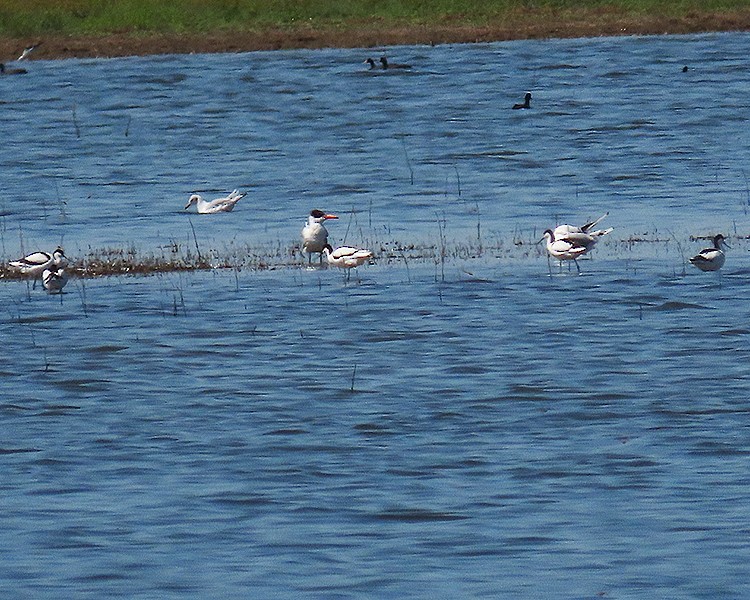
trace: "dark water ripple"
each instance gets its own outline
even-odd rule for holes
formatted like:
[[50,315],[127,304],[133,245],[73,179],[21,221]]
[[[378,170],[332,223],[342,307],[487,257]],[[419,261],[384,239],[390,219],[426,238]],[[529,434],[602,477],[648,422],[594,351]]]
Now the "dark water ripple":
[[[0,163],[9,175],[1,208],[3,251],[63,240],[71,255],[100,245],[156,247],[194,242],[182,205],[190,191],[252,186],[249,201],[228,219],[191,218],[205,247],[238,248],[250,241],[276,248],[295,242],[302,217],[313,204],[343,213],[354,208],[348,242],[436,244],[441,215],[453,245],[478,238],[503,242],[490,257],[370,265],[345,285],[340,273],[295,268],[71,281],[62,297],[51,297],[20,282],[4,282],[0,326],[7,353],[0,375],[1,415],[0,581],[17,598],[354,597],[740,598],[748,596],[748,490],[750,397],[746,249],[738,239],[721,276],[683,270],[684,255],[702,244],[687,239],[719,230],[746,233],[745,167],[750,141],[739,120],[748,103],[744,81],[747,34],[572,40],[388,50],[422,66],[410,73],[366,73],[361,49],[33,63],[34,77],[3,81]],[[544,255],[509,240],[538,238],[544,224],[607,212],[619,236],[575,270],[549,271]],[[526,88],[534,91],[533,111],[506,111]],[[664,240],[645,247],[626,242],[631,234]],[[330,228],[340,242],[349,216]]]

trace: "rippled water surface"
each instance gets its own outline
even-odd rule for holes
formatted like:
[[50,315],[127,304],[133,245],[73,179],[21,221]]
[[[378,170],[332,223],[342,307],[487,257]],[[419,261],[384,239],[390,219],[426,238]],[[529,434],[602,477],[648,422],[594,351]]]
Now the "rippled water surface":
[[[49,296],[24,281],[3,281],[0,326],[6,359],[0,367],[0,582],[12,598],[408,598],[741,598],[750,596],[750,357],[747,164],[750,153],[747,33],[699,36],[520,42],[461,46],[388,48],[390,59],[414,65],[408,72],[368,72],[362,61],[375,50],[338,50],[32,62],[27,76],[0,78],[1,241],[4,258],[62,243],[73,258],[94,249],[211,248],[219,255],[250,246],[278,252],[295,244],[306,213],[314,206],[341,214],[329,228],[334,243],[368,244],[381,256],[346,282],[338,271],[297,266],[71,280],[62,296]],[[577,271],[550,266],[533,241],[556,221],[580,222],[607,212],[613,230]],[[236,187],[250,192],[231,215],[200,217],[181,210],[191,192],[220,195]],[[718,231],[733,245],[721,274],[697,272],[684,260]],[[411,245],[433,249],[423,260],[397,253],[384,260],[384,249]],[[531,111],[509,110],[528,88],[533,94]]]

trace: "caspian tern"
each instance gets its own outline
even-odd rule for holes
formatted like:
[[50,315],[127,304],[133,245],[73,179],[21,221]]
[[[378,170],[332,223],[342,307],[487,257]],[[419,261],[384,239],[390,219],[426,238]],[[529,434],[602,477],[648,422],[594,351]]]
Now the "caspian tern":
[[328,232],[323,224],[326,220],[333,219],[338,219],[338,216],[326,213],[317,209],[311,211],[306,224],[303,228],[301,234],[303,252],[308,253],[308,263],[311,263],[311,253],[320,253],[320,261],[322,264],[323,251],[328,242]]

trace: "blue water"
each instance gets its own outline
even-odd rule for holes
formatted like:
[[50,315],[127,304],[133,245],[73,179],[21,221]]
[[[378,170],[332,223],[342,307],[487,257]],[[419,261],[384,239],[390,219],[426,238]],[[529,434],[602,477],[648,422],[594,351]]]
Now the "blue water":
[[[72,280],[62,296],[50,296],[20,280],[0,284],[5,361],[0,369],[0,595],[11,598],[681,598],[731,599],[750,596],[750,381],[747,159],[750,153],[746,60],[750,34],[534,41],[458,46],[388,48],[390,59],[415,65],[411,72],[369,73],[361,62],[376,51],[337,50],[32,62],[27,76],[0,78],[0,163],[4,176],[0,228],[4,259],[63,242],[70,257],[107,247],[158,253],[171,246],[223,254],[258,248],[280,253],[295,244],[306,213],[315,206],[342,215],[329,228],[333,241],[372,246],[380,257],[346,282],[340,272],[298,266]],[[536,241],[543,229],[560,221],[579,223],[607,212],[613,231],[576,270],[550,268]],[[191,192],[220,195],[236,187],[250,192],[231,215],[200,217],[181,210]],[[725,232],[732,246],[721,274],[699,273],[684,261],[715,232]],[[447,259],[418,258],[385,249],[410,245],[446,245]],[[530,111],[508,110],[529,89],[534,94]]]

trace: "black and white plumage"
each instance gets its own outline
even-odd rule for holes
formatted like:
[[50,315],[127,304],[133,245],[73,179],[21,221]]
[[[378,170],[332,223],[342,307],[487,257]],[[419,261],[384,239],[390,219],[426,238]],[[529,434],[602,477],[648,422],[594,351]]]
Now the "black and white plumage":
[[724,248],[730,248],[722,234],[717,234],[713,239],[713,247],[704,248],[696,255],[690,258],[689,262],[702,271],[718,271],[725,263],[725,258]]
[[530,103],[532,96],[533,95],[529,92],[528,91],[525,95],[524,102],[515,104],[511,107],[514,109],[529,109],[530,107]]
[[191,195],[187,203],[184,207],[186,211],[192,204],[196,204],[198,214],[214,214],[222,212],[231,212],[239,200],[246,196],[246,193],[240,193],[236,188],[226,197],[218,198],[210,201],[206,201],[198,194]]
[[23,274],[30,275],[35,277],[43,273],[47,269],[51,269],[55,267],[63,267],[68,263],[62,247],[58,247],[51,253],[40,251],[32,253],[17,260],[9,262],[9,266],[19,270]]
[[353,269],[366,263],[374,257],[371,251],[348,246],[344,246],[334,249],[328,244],[324,247],[323,252],[329,265],[346,270],[346,281],[350,280],[350,276]]
[[371,57],[368,57],[364,62],[370,65],[370,70],[384,69],[383,68],[385,67],[378,67],[375,62]]
[[345,246],[334,249],[328,244],[324,247],[323,252],[329,265],[340,268],[349,269],[358,267],[364,264],[373,258],[373,253],[368,250]]
[[546,240],[546,246],[548,254],[560,261],[569,260],[573,260],[579,270],[577,258],[584,255],[589,250],[585,245],[577,243],[573,240],[562,238],[557,238],[552,230],[549,229],[545,231],[543,236]]
[[328,242],[328,232],[323,223],[327,220],[334,219],[338,219],[338,216],[326,213],[318,209],[311,210],[306,223],[301,232],[302,246],[302,251],[308,254],[308,263],[310,263],[312,253],[320,253],[320,262],[322,263],[323,252]]
[[42,282],[45,289],[52,294],[57,293],[61,293],[68,280],[68,277],[63,267],[53,267],[45,269],[42,274]]

